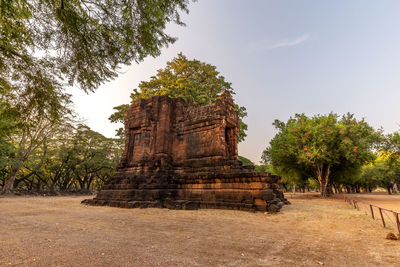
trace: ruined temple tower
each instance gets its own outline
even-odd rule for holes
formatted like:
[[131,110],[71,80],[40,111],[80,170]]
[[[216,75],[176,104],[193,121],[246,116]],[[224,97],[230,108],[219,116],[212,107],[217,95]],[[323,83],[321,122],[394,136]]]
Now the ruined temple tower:
[[131,104],[125,122],[126,139],[124,152],[116,174],[109,182],[105,184],[94,199],[83,200],[83,203],[94,205],[106,205],[131,208],[138,207],[163,207],[177,209],[220,208],[268,211],[277,211],[287,202],[279,188],[279,177],[262,172],[255,172],[253,167],[243,167],[238,159],[237,144],[237,139],[239,127],[239,119],[234,109],[233,101],[230,94],[226,90],[220,96],[215,103],[200,107],[181,98],[171,98],[166,95],[137,100]]

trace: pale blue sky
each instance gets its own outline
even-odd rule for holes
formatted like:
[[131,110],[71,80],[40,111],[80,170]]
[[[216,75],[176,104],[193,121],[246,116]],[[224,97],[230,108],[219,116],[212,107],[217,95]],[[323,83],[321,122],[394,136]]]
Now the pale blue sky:
[[305,113],[309,115],[328,113],[332,111],[341,114],[348,112],[354,113],[358,118],[364,117],[375,128],[382,126],[386,132],[392,132],[399,129],[400,117],[400,16],[400,1],[347,1],[304,1],[277,1],[200,0],[189,5],[190,13],[182,17],[187,27],[170,25],[167,31],[180,39],[163,51],[159,58],[148,58],[143,62],[122,68],[122,72],[118,78],[101,86],[94,94],[86,95],[76,89],[72,89],[76,110],[85,119],[91,128],[109,137],[113,136],[118,125],[111,124],[108,120],[114,106],[129,102],[129,95],[141,80],[147,80],[181,51],[189,58],[194,58],[215,65],[227,81],[231,81],[236,93],[235,100],[248,109],[248,116],[245,120],[249,127],[247,139],[239,145],[239,154],[258,162],[262,152],[276,132],[272,125],[274,119],[286,120],[296,113]]

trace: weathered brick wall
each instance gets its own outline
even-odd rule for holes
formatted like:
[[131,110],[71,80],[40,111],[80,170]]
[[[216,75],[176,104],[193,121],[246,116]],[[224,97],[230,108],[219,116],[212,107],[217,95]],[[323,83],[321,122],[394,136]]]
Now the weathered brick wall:
[[130,106],[125,123],[126,140],[124,153],[122,158],[123,166],[135,166],[146,161],[166,158],[168,163],[172,165],[181,165],[202,158],[212,158],[237,160],[237,139],[239,120],[234,108],[232,99],[229,94],[225,94],[215,103],[199,107],[180,98],[170,98],[166,96],[156,96],[151,98],[138,100]]
[[167,96],[156,96],[146,99],[141,99],[135,102],[130,106],[125,122],[126,141],[121,163],[114,178],[105,185],[94,200],[85,200],[86,204],[126,207],[159,207],[192,209],[197,208],[226,208],[233,209],[278,211],[284,203],[288,203],[279,188],[279,177],[261,172],[255,172],[253,167],[243,167],[238,159],[237,140],[239,125],[239,119],[234,109],[232,98],[228,92],[224,92],[215,103],[199,107],[180,98],[171,98]]

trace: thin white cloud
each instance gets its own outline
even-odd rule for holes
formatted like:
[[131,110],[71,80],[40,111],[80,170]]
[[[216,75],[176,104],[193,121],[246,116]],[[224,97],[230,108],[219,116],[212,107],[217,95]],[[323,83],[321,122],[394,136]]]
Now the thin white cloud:
[[266,39],[250,42],[248,45],[249,50],[255,52],[256,52],[275,49],[280,48],[297,46],[298,45],[305,42],[311,38],[311,34],[303,34],[303,35],[296,37],[298,38],[290,39],[285,39],[275,43],[271,42],[271,40]]
[[268,47],[270,49],[274,49],[278,48],[287,47],[296,46],[306,41],[310,38],[310,35],[308,34],[304,34],[306,35],[303,35],[291,40],[283,40],[275,44]]

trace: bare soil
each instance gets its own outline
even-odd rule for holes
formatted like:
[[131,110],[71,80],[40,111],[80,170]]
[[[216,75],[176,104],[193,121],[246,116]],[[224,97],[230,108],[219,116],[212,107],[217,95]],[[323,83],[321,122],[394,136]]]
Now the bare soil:
[[346,196],[353,199],[372,204],[379,206],[383,208],[390,209],[397,212],[400,212],[400,194],[395,194],[389,195],[385,193],[381,192],[383,193],[360,194],[356,194],[344,195]]
[[279,214],[270,214],[223,210],[201,210],[193,211],[157,209],[122,209],[118,208],[85,206],[80,204],[82,196],[66,197],[12,197],[0,198],[0,266],[192,266],[196,265],[219,266],[356,266],[400,266],[400,241],[385,240],[388,230],[376,224],[365,214],[352,208],[342,200],[324,200],[316,198],[304,199],[299,198],[291,199],[293,205],[285,206]]

